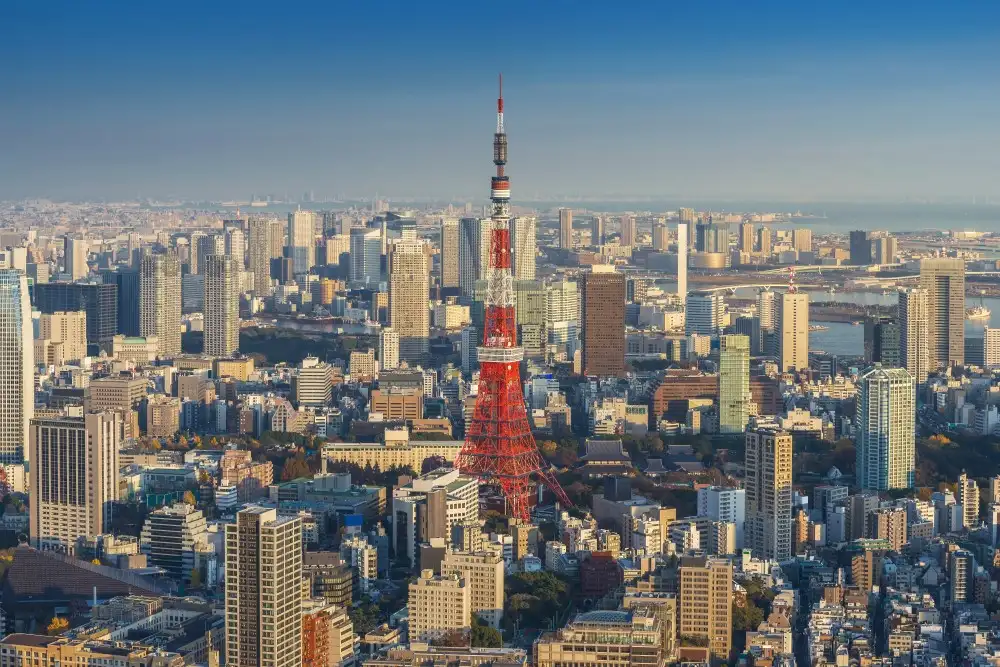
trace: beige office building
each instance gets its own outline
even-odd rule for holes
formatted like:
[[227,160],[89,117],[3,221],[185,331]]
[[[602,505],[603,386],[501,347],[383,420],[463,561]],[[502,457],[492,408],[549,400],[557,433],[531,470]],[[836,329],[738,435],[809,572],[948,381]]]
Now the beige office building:
[[159,341],[156,336],[146,337],[130,337],[122,335],[115,335],[112,342],[112,356],[116,359],[142,365],[155,361],[159,351]]
[[181,323],[182,309],[180,264],[176,256],[165,254],[144,254],[140,261],[140,335],[146,337],[156,336],[160,345],[158,352],[161,357],[173,357],[181,354]]
[[442,575],[455,575],[464,580],[470,588],[471,604],[471,611],[492,627],[499,628],[503,617],[504,601],[504,560],[502,555],[487,552],[471,553],[450,551],[445,554],[441,567]]
[[78,537],[103,534],[109,530],[113,503],[118,499],[119,452],[123,433],[122,417],[118,412],[89,413],[83,417],[41,418],[31,420],[30,434],[31,466],[30,540],[35,548],[56,550],[66,553],[75,553]]
[[471,586],[465,581],[454,575],[435,576],[432,570],[423,570],[417,580],[409,585],[409,637],[411,642],[427,642],[441,637],[453,630],[465,630],[471,628]]
[[87,356],[87,320],[85,311],[61,311],[50,314],[44,313],[39,316],[39,339],[62,344],[62,359],[67,360],[78,360]]
[[801,291],[783,293],[777,301],[777,328],[779,372],[796,371],[808,368],[809,332],[809,294]]
[[72,666],[88,667],[185,667],[185,658],[178,653],[163,650],[140,642],[126,641],[95,641],[65,637],[18,633],[13,633],[0,640],[0,667],[25,667],[29,666],[64,667]]
[[926,382],[930,368],[928,293],[924,288],[908,288],[899,292],[897,310],[900,335],[900,363],[920,385]]
[[788,432],[774,429],[761,428],[748,430],[746,435],[745,456],[745,476],[746,498],[744,541],[757,558],[783,561],[792,556],[792,437]]
[[573,234],[572,230],[573,220],[573,213],[572,209],[563,208],[559,210],[559,247],[568,250],[573,248]]
[[233,256],[225,255],[211,255],[206,258],[205,275],[204,342],[204,354],[215,357],[223,357],[230,356],[238,350],[240,330],[239,304],[240,292],[239,278],[242,261]]
[[700,556],[681,558],[679,570],[679,635],[683,637],[701,638],[706,640],[712,657],[722,661],[728,661],[732,645],[733,564],[729,559]]
[[323,458],[328,461],[353,463],[363,468],[370,466],[382,470],[388,470],[395,467],[408,467],[419,472],[425,459],[433,457],[440,457],[448,463],[454,463],[464,443],[460,440],[438,441],[418,441],[390,440],[385,443],[345,443],[333,442],[325,444],[322,451]]
[[565,627],[557,631],[543,634],[534,644],[534,667],[630,667],[634,666],[659,667],[664,664],[661,624],[654,611],[643,607],[622,611],[593,611],[579,614]]
[[440,284],[442,288],[450,288],[457,289],[459,285],[459,220],[452,218],[441,218],[440,223]]
[[334,367],[314,357],[307,357],[302,361],[294,382],[296,403],[300,406],[320,407],[328,405],[331,398],[335,375]]
[[965,282],[965,260],[960,258],[927,258],[920,261],[920,287],[927,291],[928,299],[928,335],[929,365],[931,369],[964,364]]
[[298,517],[279,517],[275,508],[250,507],[237,513],[235,523],[226,525],[226,659],[226,665],[258,665],[262,667],[300,667],[302,662],[302,520]]
[[[874,511],[871,516],[871,538],[885,540],[891,544],[894,551],[901,552],[908,540],[907,529],[907,512],[905,508],[896,507],[894,508],[880,508]],[[978,492],[976,500],[978,501]]]
[[428,249],[424,242],[404,241],[394,244],[390,259],[389,286],[389,312],[390,324],[399,337],[399,359],[411,362],[420,362],[426,357],[429,347],[430,318],[429,311],[429,264]]

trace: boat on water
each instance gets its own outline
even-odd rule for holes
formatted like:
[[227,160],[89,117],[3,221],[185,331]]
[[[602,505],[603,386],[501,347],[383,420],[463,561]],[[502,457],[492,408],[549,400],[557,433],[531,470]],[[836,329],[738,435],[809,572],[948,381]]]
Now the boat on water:
[[824,331],[829,330],[829,326],[819,325],[810,325],[809,327],[809,331]]
[[857,320],[851,322],[852,326],[859,326],[863,324],[863,322],[859,320]]
[[979,305],[966,310],[966,319],[972,321],[977,321],[988,320],[991,316],[991,311],[983,305]]

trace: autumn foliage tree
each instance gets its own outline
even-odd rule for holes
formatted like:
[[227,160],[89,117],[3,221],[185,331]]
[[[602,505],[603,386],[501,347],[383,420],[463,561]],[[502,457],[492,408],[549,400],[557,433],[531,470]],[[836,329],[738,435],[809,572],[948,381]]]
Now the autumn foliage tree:
[[63,632],[69,628],[69,623],[67,619],[58,616],[54,616],[49,623],[46,629],[49,635],[57,635]]

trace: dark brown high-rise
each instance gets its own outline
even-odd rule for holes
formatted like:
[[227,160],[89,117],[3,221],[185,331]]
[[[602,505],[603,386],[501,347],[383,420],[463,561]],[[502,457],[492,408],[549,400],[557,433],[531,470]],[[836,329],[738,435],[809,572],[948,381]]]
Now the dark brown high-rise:
[[623,274],[617,273],[612,265],[595,265],[590,273],[584,274],[581,284],[582,306],[582,370],[585,375],[598,376],[624,376],[625,332],[625,279]]

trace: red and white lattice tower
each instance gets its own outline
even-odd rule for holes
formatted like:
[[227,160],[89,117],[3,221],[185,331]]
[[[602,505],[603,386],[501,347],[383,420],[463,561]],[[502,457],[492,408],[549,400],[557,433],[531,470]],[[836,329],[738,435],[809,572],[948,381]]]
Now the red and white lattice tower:
[[529,518],[530,500],[535,483],[540,482],[549,487],[566,507],[571,504],[562,488],[549,471],[538,450],[529,426],[519,370],[524,351],[517,344],[515,304],[511,264],[509,180],[505,173],[507,157],[507,138],[504,130],[502,84],[501,78],[497,109],[497,128],[494,137],[494,162],[497,171],[491,182],[490,240],[484,335],[482,346],[477,349],[480,372],[477,398],[472,420],[466,431],[466,440],[456,464],[462,473],[478,477],[485,484],[497,486],[505,497],[508,515],[526,520]]

